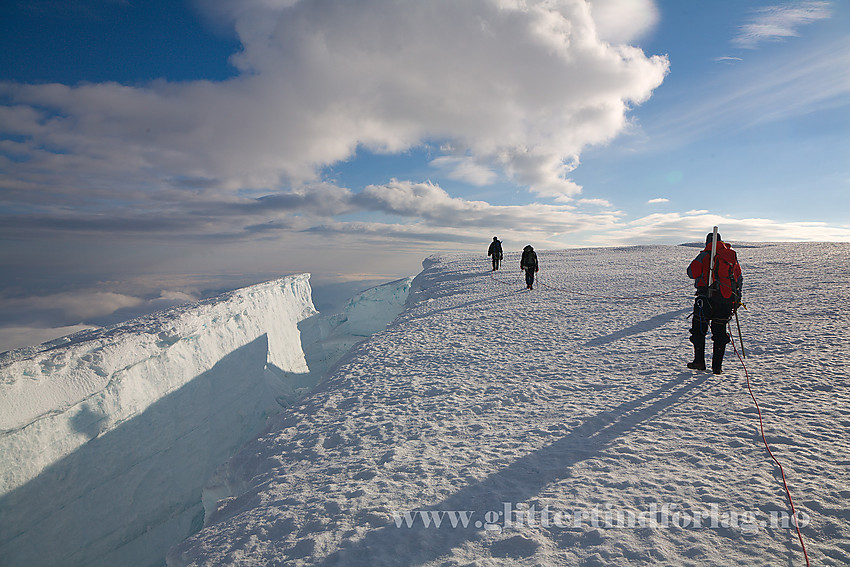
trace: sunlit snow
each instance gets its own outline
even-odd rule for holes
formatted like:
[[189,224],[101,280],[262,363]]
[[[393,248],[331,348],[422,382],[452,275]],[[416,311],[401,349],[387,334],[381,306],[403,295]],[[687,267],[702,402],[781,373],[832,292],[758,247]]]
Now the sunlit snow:
[[[692,351],[687,339],[693,290],[684,270],[698,249],[686,245],[539,251],[540,270],[534,291],[526,291],[517,252],[509,252],[497,273],[483,254],[432,256],[414,281],[402,280],[362,293],[338,315],[316,316],[306,276],[293,276],[132,322],[6,355],[0,361],[0,475],[0,554],[4,565],[163,565],[171,566],[264,565],[442,566],[447,565],[746,565],[804,565],[778,471],[765,450],[742,364],[730,346],[722,375],[687,370]],[[848,513],[850,497],[850,396],[847,389],[850,244],[737,244],[745,279],[741,327],[751,385],[761,405],[768,442],[786,470],[812,565],[846,565],[850,560]]]

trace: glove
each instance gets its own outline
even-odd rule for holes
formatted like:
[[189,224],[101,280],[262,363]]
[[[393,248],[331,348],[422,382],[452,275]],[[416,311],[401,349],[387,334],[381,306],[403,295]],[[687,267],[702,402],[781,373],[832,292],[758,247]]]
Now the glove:
[[739,307],[744,306],[745,310],[747,306],[743,303],[742,298],[740,293],[741,292],[737,293],[733,302],[733,313],[736,313]]

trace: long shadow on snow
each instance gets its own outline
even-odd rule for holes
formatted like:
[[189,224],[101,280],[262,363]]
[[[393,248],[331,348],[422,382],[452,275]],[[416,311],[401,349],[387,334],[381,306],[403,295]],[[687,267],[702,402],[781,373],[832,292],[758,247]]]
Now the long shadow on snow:
[[424,528],[418,520],[414,527],[396,527],[394,522],[369,533],[363,538],[347,547],[342,548],[316,565],[323,567],[346,565],[378,566],[373,550],[380,549],[392,558],[389,564],[397,567],[418,565],[437,559],[468,541],[479,539],[480,531],[473,525],[476,519],[481,520],[486,512],[503,510],[505,501],[515,505],[535,497],[544,487],[569,477],[571,467],[583,461],[598,456],[617,439],[642,423],[651,419],[680,400],[685,395],[706,382],[708,375],[700,375],[692,381],[693,373],[683,373],[649,393],[589,418],[581,425],[553,443],[518,459],[510,465],[494,473],[479,483],[467,487],[435,505],[419,508],[423,511],[475,511],[468,528],[452,528],[446,521],[441,528]]
[[391,325],[397,325],[400,321],[415,320],[432,317],[439,314],[457,310],[464,310],[471,306],[483,303],[491,304],[502,298],[514,295],[517,291],[506,291],[499,294],[468,301],[454,305],[433,310],[425,313],[419,314],[407,312],[403,312]]
[[591,347],[599,346],[611,343],[622,338],[647,332],[662,326],[678,317],[690,312],[690,308],[686,309],[681,309],[657,315],[649,319],[607,335],[592,339],[586,342],[584,346]]

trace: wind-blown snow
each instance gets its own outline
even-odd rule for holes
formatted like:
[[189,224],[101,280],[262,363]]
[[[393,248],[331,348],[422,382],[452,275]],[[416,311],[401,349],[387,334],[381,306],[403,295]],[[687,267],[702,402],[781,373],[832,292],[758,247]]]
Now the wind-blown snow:
[[[246,445],[216,473],[215,484],[227,494],[210,508],[204,530],[169,551],[169,566],[256,565],[439,566],[462,565],[601,565],[752,566],[803,564],[795,532],[781,521],[787,506],[777,471],[762,445],[755,408],[747,392],[743,368],[729,348],[723,376],[684,368],[693,353],[687,340],[692,298],[685,268],[697,251],[689,246],[540,252],[539,286],[526,292],[515,254],[507,254],[502,270],[491,276],[486,256],[431,257],[413,284],[407,309],[384,331],[355,348],[322,387],[274,418],[262,435]],[[850,560],[850,459],[850,408],[847,379],[850,270],[850,244],[786,244],[739,246],[749,310],[740,313],[751,380],[763,411],[768,439],[785,469],[796,504],[810,521],[803,530],[813,565],[846,565]],[[631,527],[616,520],[629,514],[647,521]]]
[[341,315],[319,317],[311,301],[307,274],[272,281],[104,329],[79,333],[47,344],[13,351],[0,356],[0,554],[2,565],[162,565],[167,548],[202,527],[201,488],[215,469],[262,428],[266,418],[310,389],[349,347],[383,326],[402,308],[411,280],[402,280],[367,291],[351,301]]

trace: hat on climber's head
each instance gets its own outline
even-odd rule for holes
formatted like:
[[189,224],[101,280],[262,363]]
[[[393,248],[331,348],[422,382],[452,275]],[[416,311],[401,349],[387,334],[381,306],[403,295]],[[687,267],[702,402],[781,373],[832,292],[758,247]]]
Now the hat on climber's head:
[[[706,239],[706,244],[711,244],[713,241],[713,232],[711,232],[707,234]],[[722,241],[722,239],[720,234],[718,231],[717,235],[717,239],[718,241]]]

